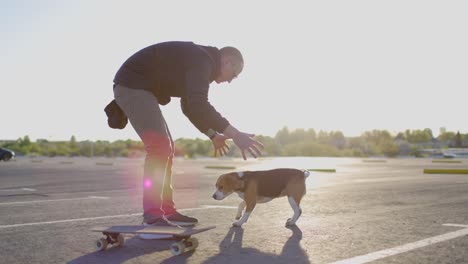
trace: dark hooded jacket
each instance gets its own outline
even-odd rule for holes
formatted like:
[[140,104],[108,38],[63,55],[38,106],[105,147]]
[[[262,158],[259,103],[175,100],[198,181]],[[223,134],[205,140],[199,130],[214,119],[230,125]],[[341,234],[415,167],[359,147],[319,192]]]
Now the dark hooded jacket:
[[218,113],[208,100],[209,84],[213,82],[219,71],[220,57],[219,49],[213,47],[198,45],[191,42],[173,42],[165,42],[149,46],[137,52],[125,61],[118,71],[114,78],[114,84],[119,84],[134,89],[142,89],[150,91],[156,96],[161,104],[165,104],[169,102],[171,97],[177,97],[181,98],[181,103],[182,111],[200,132],[205,133],[210,129],[222,133],[229,124],[227,120]]

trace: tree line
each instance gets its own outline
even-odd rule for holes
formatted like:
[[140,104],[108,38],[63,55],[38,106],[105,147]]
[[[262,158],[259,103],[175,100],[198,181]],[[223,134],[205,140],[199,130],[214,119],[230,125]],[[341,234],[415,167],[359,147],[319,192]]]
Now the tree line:
[[[394,157],[400,155],[420,156],[423,149],[436,149],[468,147],[468,134],[462,134],[441,129],[439,135],[435,137],[430,129],[414,130],[406,130],[395,135],[386,130],[377,130],[367,131],[356,137],[345,137],[341,131],[316,131],[312,129],[297,129],[293,130],[283,127],[273,137],[260,135],[255,137],[264,144],[263,156],[301,156],[354,157],[381,156]],[[43,139],[39,139],[34,142],[30,140],[28,135],[13,141],[0,141],[0,146],[13,150],[17,155],[60,156],[82,156],[89,157],[96,156],[119,157],[140,157],[144,155],[144,147],[141,141],[129,140],[119,140],[111,142],[103,140],[93,141],[77,141],[75,135],[68,141],[50,141]],[[199,139],[180,138],[175,141],[176,151],[175,155],[190,158],[201,156],[213,156],[214,150],[210,140]],[[240,153],[233,143],[229,142],[230,149],[227,156],[239,157]]]

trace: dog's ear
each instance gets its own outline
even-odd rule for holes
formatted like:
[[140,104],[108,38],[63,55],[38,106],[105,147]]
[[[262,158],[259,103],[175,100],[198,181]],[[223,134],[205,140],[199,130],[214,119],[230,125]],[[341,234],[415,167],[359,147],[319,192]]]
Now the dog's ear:
[[235,186],[236,190],[243,190],[245,186],[245,184],[244,179],[243,181],[241,177],[237,177],[236,181],[235,182]]

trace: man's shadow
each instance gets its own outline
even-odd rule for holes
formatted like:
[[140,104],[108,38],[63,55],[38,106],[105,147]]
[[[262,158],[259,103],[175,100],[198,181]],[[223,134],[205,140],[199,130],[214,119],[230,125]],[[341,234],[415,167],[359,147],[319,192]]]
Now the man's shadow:
[[[300,241],[302,238],[302,231],[297,226],[287,227],[292,231],[292,235],[288,239],[279,255],[262,252],[255,248],[243,248],[242,243],[244,230],[240,227],[231,227],[219,246],[220,252],[216,255],[208,259],[204,262],[205,264],[216,263],[221,263],[225,264],[230,263],[310,263],[309,258],[305,251],[300,247]],[[269,240],[265,240],[258,243],[259,247],[262,245],[269,246]],[[271,238],[274,238],[274,234],[272,234]]]
[[[302,231],[296,226],[288,228],[292,231],[292,234],[286,242],[279,255],[263,252],[255,248],[243,248],[242,245],[244,229],[237,227],[230,228],[228,232],[219,245],[219,253],[207,259],[204,263],[224,263],[222,264],[232,263],[310,263],[308,256],[305,251],[301,248],[300,243],[302,236]],[[110,246],[107,250],[99,252],[93,252],[75,259],[68,262],[69,264],[90,263],[123,263],[129,260],[145,255],[149,255],[155,252],[167,251],[174,241],[170,240],[141,240],[135,236],[126,240],[124,247],[115,248]],[[173,256],[160,263],[187,263],[188,259],[194,254],[194,250],[178,256]],[[268,240],[258,241],[259,249],[263,245],[268,246],[270,242]],[[274,233],[271,237],[274,239]]]
[[[125,246],[116,248],[117,247],[109,246],[107,250],[98,252],[93,252],[75,259],[68,262],[68,264],[91,263],[123,263],[131,259],[133,259],[143,255],[149,255],[155,252],[168,251],[170,246],[175,241],[171,240],[143,240],[135,236],[134,236],[125,240]],[[178,256],[180,263],[186,263],[187,259],[194,253],[191,251]]]

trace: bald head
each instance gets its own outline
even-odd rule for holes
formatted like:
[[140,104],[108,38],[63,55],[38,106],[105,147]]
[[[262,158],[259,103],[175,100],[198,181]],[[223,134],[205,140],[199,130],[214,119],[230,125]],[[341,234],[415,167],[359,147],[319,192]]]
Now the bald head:
[[215,80],[217,83],[226,82],[231,82],[235,78],[242,72],[244,64],[243,56],[239,50],[233,47],[228,46],[220,49],[220,70],[218,75]]
[[239,64],[243,65],[244,63],[243,57],[241,53],[238,49],[233,47],[228,46],[220,49],[221,55],[223,57],[228,57],[235,61]]

